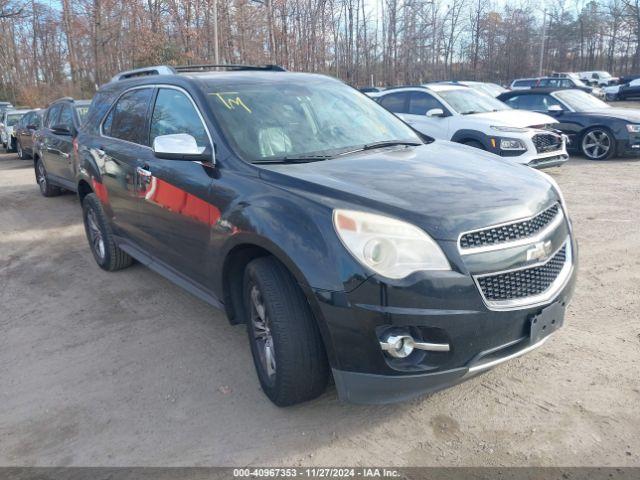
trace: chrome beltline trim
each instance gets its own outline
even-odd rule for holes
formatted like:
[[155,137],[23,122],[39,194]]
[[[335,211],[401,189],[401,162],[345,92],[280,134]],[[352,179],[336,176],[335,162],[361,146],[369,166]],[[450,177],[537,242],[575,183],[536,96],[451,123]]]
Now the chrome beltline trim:
[[[570,277],[573,270],[573,254],[571,244],[571,237],[567,235],[567,238],[561,246],[544,261],[513,269],[472,276],[479,292],[487,308],[491,310],[498,311],[517,309],[542,305],[547,303],[561,291],[566,285]],[[566,247],[566,255],[565,264],[556,278],[547,290],[537,295],[510,300],[491,301],[487,299],[478,281],[481,278],[494,276],[539,267],[545,265],[550,262],[563,247]]]
[[564,212],[559,205],[557,214],[549,224],[533,236],[521,238],[517,240],[478,247],[468,248],[464,248],[460,247],[460,240],[465,235],[471,233],[480,232],[494,228],[498,228],[526,221],[536,217],[548,209],[548,208],[539,213],[535,214],[534,216],[500,224],[461,233],[458,237],[458,250],[462,256],[471,255],[477,253],[481,253],[492,252],[496,250],[504,250],[508,248],[518,247],[538,242],[545,238],[554,230],[559,227],[564,219]]
[[514,353],[491,361],[486,363],[471,367],[469,369],[465,376],[473,375],[492,368],[503,363],[508,361],[519,357],[543,345],[553,334],[553,332],[536,343]]

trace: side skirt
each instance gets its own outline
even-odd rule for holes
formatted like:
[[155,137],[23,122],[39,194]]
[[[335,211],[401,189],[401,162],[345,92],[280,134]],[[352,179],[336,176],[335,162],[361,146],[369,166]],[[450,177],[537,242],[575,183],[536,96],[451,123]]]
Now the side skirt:
[[119,247],[128,254],[144,265],[190,293],[200,299],[214,307],[219,309],[224,310],[224,305],[216,296],[208,292],[202,285],[194,282],[165,263],[154,257],[150,256],[127,239],[114,235],[116,241]]

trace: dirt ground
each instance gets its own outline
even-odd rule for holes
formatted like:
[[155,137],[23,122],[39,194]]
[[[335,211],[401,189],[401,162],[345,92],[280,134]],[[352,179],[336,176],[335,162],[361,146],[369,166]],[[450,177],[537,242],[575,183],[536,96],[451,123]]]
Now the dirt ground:
[[105,273],[96,266],[84,237],[79,206],[74,195],[45,199],[38,192],[30,162],[0,154],[0,465],[164,466],[189,465],[486,465],[490,466],[553,465],[640,466],[640,216],[640,160],[618,160],[600,163],[576,159],[551,172],[564,189],[580,245],[579,283],[564,328],[540,349],[454,388],[407,403],[384,406],[361,406],[339,403],[333,389],[316,401],[283,410],[273,406],[259,390],[243,326],[230,326],[222,314],[140,265],[115,273]]

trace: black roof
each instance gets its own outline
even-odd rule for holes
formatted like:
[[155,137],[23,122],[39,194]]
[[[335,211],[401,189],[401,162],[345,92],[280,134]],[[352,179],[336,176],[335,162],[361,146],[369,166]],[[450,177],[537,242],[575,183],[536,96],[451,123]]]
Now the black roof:
[[570,89],[559,87],[548,87],[546,88],[535,88],[519,90],[513,90],[501,93],[497,98],[510,98],[516,96],[536,94],[549,94],[557,91],[576,90],[580,89]]

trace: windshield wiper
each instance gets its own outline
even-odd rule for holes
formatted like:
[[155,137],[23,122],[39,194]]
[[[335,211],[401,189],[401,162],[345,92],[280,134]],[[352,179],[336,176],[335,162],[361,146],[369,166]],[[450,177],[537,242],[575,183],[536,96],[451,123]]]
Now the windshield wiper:
[[482,112],[471,110],[473,111],[470,111],[462,112],[461,115],[465,115],[474,114],[482,113]]
[[325,160],[332,158],[332,156],[328,155],[293,155],[267,159],[251,162],[255,164],[272,163],[306,163]]
[[372,149],[386,147],[399,145],[414,146],[418,146],[424,143],[413,141],[391,140],[389,141],[383,141],[366,144],[360,149],[365,150],[370,150]]

